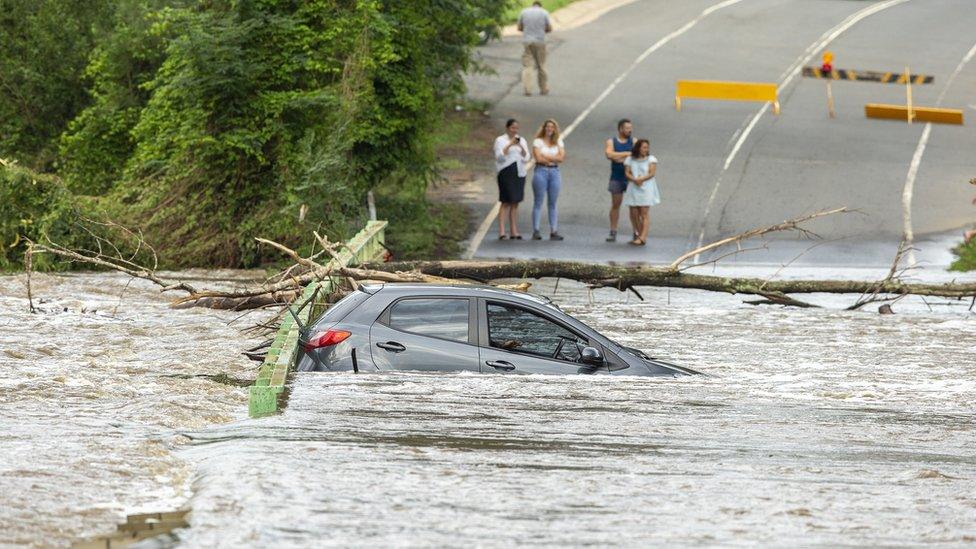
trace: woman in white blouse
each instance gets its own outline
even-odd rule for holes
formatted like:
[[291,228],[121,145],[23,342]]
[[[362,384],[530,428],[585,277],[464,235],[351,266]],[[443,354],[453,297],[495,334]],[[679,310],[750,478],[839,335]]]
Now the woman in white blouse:
[[549,119],[544,122],[538,131],[533,142],[533,153],[536,163],[532,182],[534,194],[534,203],[532,215],[533,229],[533,240],[541,240],[541,219],[543,200],[547,201],[550,232],[550,240],[559,241],[564,239],[558,232],[558,218],[556,205],[561,185],[561,177],[559,168],[565,157],[565,150],[558,124],[555,120]]
[[[506,133],[496,138],[493,149],[495,157],[500,206],[499,219],[499,240],[511,239],[522,240],[517,227],[517,217],[518,205],[524,198],[524,189],[527,170],[526,163],[530,160],[528,144],[526,140],[519,135],[519,123],[514,119],[509,119],[506,123]],[[508,222],[510,232],[506,235],[506,222]]]

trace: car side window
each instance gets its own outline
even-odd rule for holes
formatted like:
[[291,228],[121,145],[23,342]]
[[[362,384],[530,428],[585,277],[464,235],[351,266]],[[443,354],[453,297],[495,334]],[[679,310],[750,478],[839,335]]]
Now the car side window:
[[573,362],[579,361],[581,348],[586,345],[587,341],[559,325],[541,316],[521,308],[493,303],[488,303],[487,311],[489,343],[491,347]]
[[467,299],[431,298],[427,299],[407,299],[397,302],[390,311],[389,324],[394,329],[426,336],[434,337],[467,343],[469,330],[469,303]]

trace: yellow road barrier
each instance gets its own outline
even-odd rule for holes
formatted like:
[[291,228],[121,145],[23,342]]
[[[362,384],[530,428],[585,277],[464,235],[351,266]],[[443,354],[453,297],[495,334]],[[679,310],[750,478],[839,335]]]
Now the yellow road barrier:
[[695,80],[678,80],[676,86],[675,102],[676,110],[681,111],[681,102],[683,98],[695,99],[744,101],[772,102],[774,114],[780,114],[780,106],[778,100],[777,85],[773,83],[764,83],[721,81]]
[[[964,125],[963,111],[958,109],[916,107],[912,107],[912,121]],[[908,119],[908,107],[903,105],[876,104],[871,103],[865,105],[865,114],[868,118],[891,119],[904,121]]]

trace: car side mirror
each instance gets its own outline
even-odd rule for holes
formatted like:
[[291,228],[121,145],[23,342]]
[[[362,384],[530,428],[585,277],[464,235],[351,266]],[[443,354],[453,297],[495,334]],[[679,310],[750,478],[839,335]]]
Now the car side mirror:
[[601,351],[593,347],[583,347],[580,356],[580,362],[584,364],[595,366],[602,366],[604,363],[604,358]]

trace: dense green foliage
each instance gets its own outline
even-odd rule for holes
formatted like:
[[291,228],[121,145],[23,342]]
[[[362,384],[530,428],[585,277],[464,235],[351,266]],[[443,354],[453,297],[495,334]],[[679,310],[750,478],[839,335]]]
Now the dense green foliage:
[[[82,95],[56,117],[45,118],[46,132],[4,130],[0,154],[35,166],[39,149],[51,150],[51,138],[60,136],[56,169],[72,193],[97,197],[98,207],[116,220],[143,231],[169,265],[255,266],[266,259],[252,238],[259,235],[296,246],[307,243],[311,229],[323,230],[340,239],[363,225],[365,192],[375,190],[381,216],[391,220],[391,235],[412,234],[402,255],[427,252],[435,243],[436,226],[423,194],[435,172],[432,136],[448,102],[463,90],[462,75],[480,30],[497,23],[507,3],[488,0],[116,0],[110,14],[97,13],[106,30],[77,34],[96,39],[89,48],[76,44],[88,60],[86,68],[64,76]],[[65,93],[65,86],[50,84],[42,105]],[[11,109],[17,101],[3,96],[0,109]],[[64,2],[84,11],[89,4]]]
[[155,14],[161,7],[177,5],[173,0],[118,0],[112,20],[112,33],[107,33],[91,52],[84,82],[90,89],[91,102],[68,126],[61,138],[60,147],[61,170],[71,190],[79,194],[100,195],[108,191],[121,177],[125,164],[134,151],[135,143],[131,133],[151,95],[146,84],[153,79],[164,58],[166,39],[154,24],[161,17]]
[[80,81],[96,38],[96,27],[111,11],[112,0],[0,0],[0,156],[15,159],[23,164],[37,168],[49,168],[54,161],[57,140],[67,123],[81,110],[88,100],[87,91]]

